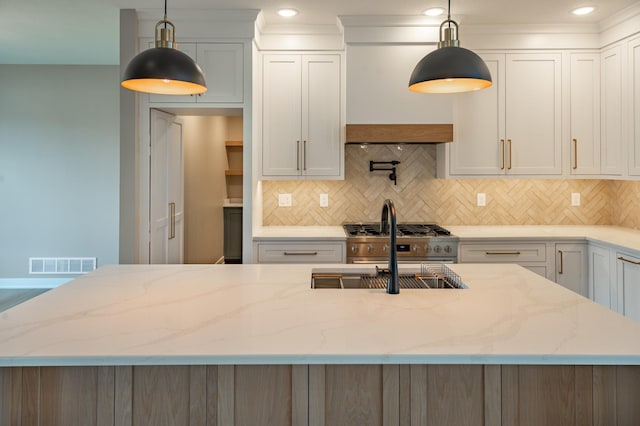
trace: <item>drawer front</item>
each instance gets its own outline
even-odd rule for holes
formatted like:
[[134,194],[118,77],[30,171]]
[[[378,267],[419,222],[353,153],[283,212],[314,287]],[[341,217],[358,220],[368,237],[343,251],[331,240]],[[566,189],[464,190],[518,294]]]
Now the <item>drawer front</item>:
[[459,248],[459,255],[458,259],[460,263],[509,263],[532,262],[542,262],[546,261],[546,245],[543,243],[537,243],[527,244],[520,243],[516,244],[461,244]]
[[258,243],[258,263],[343,263],[346,261],[345,256],[345,245],[338,243],[319,243]]

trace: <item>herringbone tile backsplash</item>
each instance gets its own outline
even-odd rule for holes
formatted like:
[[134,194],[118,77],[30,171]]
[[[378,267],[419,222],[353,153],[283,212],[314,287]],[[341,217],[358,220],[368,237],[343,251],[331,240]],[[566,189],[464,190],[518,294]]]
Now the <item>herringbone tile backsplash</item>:
[[[386,198],[392,198],[397,208],[399,221],[435,222],[452,225],[508,225],[529,224],[620,225],[640,229],[640,219],[637,212],[640,205],[640,182],[595,180],[541,179],[436,179],[436,154],[434,145],[404,145],[400,151],[394,145],[368,146],[364,149],[357,145],[346,145],[346,179],[342,181],[263,181],[263,224],[267,226],[288,225],[339,225],[345,222],[379,221],[382,204]],[[369,160],[389,161],[399,159],[397,186],[388,178],[389,172],[369,172]],[[292,207],[278,207],[278,193],[291,193],[293,202]],[[319,196],[322,192],[329,194],[329,208],[319,208]],[[572,207],[570,203],[572,191],[581,193],[581,206]],[[486,207],[476,207],[476,195],[479,191],[486,194]]]

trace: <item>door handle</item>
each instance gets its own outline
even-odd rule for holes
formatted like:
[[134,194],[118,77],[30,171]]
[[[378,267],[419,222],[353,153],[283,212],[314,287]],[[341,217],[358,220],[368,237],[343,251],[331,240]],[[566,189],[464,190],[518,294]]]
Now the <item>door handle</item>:
[[622,257],[618,257],[617,259],[622,261],[636,265],[640,265],[640,262],[635,261],[627,259],[621,256]]
[[303,142],[303,156],[302,154],[303,162],[303,171],[305,171],[307,170],[306,161],[306,154],[307,148],[306,150],[307,145],[307,141],[305,139]]
[[507,139],[508,143],[509,147],[508,146],[509,152],[509,161],[508,170],[511,170],[512,168],[512,141],[511,139]]
[[562,250],[558,250],[560,262],[559,264],[559,268],[558,272],[559,274],[563,274],[563,252]]
[[297,167],[296,165],[296,170],[300,171],[300,140],[297,140],[296,153],[296,161]]
[[505,169],[505,141],[504,139],[500,139],[501,151],[500,152],[501,165],[500,169],[503,170]]
[[169,235],[168,239],[170,240],[175,238],[175,202],[170,202],[169,205],[170,225],[169,223]]
[[576,170],[578,166],[577,145],[577,139],[574,138],[573,140],[572,138],[574,150],[574,159],[573,170]]

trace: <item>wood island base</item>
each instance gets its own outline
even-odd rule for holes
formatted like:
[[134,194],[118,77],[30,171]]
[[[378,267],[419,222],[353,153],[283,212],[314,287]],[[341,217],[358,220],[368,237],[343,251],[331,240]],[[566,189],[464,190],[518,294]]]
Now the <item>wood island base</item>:
[[525,365],[258,365],[10,367],[0,368],[0,425],[128,425],[381,425],[637,425],[640,418],[640,366]]

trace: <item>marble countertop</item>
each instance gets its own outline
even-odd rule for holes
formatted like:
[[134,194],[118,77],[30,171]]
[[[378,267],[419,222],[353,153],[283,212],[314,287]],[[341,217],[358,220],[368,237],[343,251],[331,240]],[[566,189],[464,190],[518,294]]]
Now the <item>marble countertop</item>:
[[[463,240],[483,240],[496,238],[505,239],[538,239],[542,240],[563,239],[584,239],[598,243],[612,245],[640,252],[640,231],[628,228],[612,226],[584,225],[501,225],[487,226],[441,225]],[[258,228],[254,232],[254,241],[271,240],[287,240],[305,238],[333,240],[347,240],[342,226],[267,226]]]
[[337,241],[346,241],[346,235],[342,226],[267,226],[254,229],[253,234],[253,241],[271,240],[287,240],[305,238],[307,239]]
[[474,226],[444,225],[451,233],[464,240],[482,240],[495,238],[506,239],[538,239],[542,240],[563,239],[585,239],[592,242],[618,246],[640,252],[640,231],[628,228],[612,226],[582,225],[518,225],[496,226]]
[[[470,288],[462,290],[401,290],[400,295],[388,295],[382,290],[311,290],[310,272],[319,265],[136,265],[106,266],[0,314],[0,366],[62,365],[259,364],[370,363],[591,364],[640,364],[640,324],[624,317],[516,265],[450,265]],[[320,266],[325,269],[364,268],[356,265]]]

